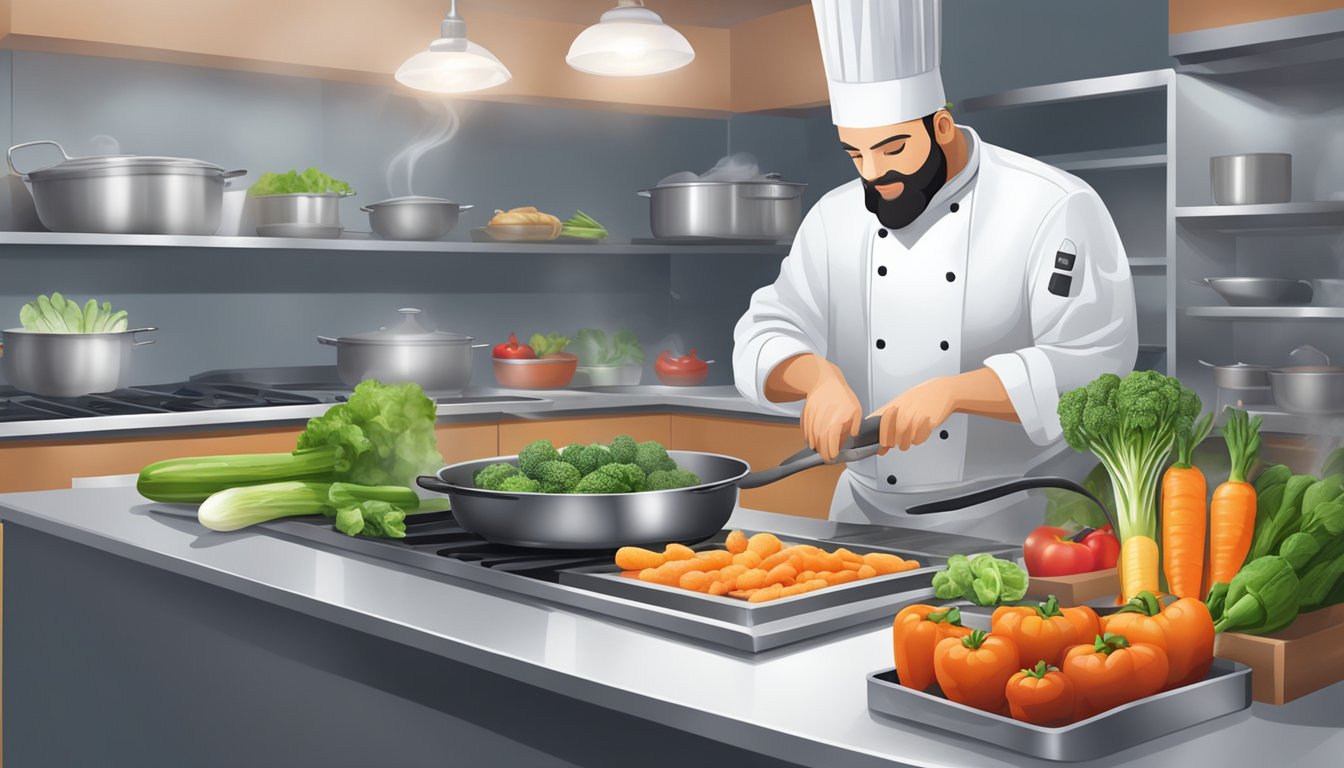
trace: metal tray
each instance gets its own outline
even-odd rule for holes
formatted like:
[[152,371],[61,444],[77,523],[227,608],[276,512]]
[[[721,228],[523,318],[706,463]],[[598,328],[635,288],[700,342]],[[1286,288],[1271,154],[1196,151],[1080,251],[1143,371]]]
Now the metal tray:
[[[946,565],[946,559],[897,550],[854,546],[848,548],[857,554],[881,552],[919,561],[922,567],[910,571],[871,578],[763,603],[750,603],[742,599],[711,595],[625,577],[614,563],[569,569],[560,572],[560,583],[566,585],[749,627],[808,614],[825,609],[842,607],[868,600],[900,597],[900,602],[909,602],[911,592],[931,593],[933,576]],[[721,548],[724,535],[720,534],[706,543],[692,547],[698,551]]]
[[1052,728],[1028,724],[946,700],[936,686],[925,693],[899,685],[894,667],[868,676],[868,701],[870,711],[907,722],[986,742],[1020,753],[1052,761],[1082,761],[1114,754],[1132,745],[1142,743],[1248,707],[1251,701],[1251,675],[1248,666],[1216,658],[1206,678],[1201,682],[1141,699],[1067,726]]

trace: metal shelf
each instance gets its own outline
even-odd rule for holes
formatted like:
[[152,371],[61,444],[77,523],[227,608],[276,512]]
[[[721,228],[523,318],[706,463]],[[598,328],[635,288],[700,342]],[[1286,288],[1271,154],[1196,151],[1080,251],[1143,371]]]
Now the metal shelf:
[[1022,88],[966,99],[955,106],[962,111],[973,111],[1080,101],[1158,90],[1166,87],[1174,81],[1174,72],[1169,69],[1163,69],[1063,82]]
[[1129,264],[1132,269],[1158,269],[1165,270],[1169,264],[1165,257],[1132,257],[1128,259]]
[[0,232],[0,257],[5,246],[120,247],[182,249],[186,248],[301,251],[470,254],[504,254],[661,255],[702,254],[783,256],[789,252],[789,244],[757,244],[747,245],[725,244],[636,244],[617,242],[578,244],[538,242],[490,243],[435,241],[392,241],[350,234],[336,239],[282,238],[229,236],[127,235],[39,232]]
[[1077,153],[1041,156],[1037,159],[1061,170],[1075,172],[1103,171],[1165,167],[1169,161],[1165,144],[1146,145],[1111,148],[1101,150]]
[[1176,206],[1175,217],[1183,225],[1225,232],[1238,232],[1289,229],[1344,228],[1344,201],[1320,201],[1251,205]]
[[1344,319],[1344,307],[1298,306],[1265,307],[1217,306],[1194,306],[1185,308],[1184,312],[1189,317],[1212,319],[1230,319],[1303,320],[1328,319]]

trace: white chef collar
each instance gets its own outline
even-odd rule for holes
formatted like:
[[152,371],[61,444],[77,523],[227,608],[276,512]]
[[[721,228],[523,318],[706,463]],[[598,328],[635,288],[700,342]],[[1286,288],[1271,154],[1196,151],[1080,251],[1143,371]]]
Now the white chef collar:
[[960,195],[964,189],[973,182],[978,171],[979,159],[980,139],[973,129],[965,126],[957,125],[958,129],[962,131],[968,146],[967,162],[964,168],[944,184],[930,201],[925,213],[951,198]]

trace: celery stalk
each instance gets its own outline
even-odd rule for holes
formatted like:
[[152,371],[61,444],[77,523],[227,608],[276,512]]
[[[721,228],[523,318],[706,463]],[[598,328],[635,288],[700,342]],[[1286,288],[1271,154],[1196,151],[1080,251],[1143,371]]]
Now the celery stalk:
[[216,531],[233,531],[255,524],[285,517],[322,513],[328,504],[329,484],[293,481],[231,488],[212,494],[201,505],[198,511],[198,520],[203,526]]

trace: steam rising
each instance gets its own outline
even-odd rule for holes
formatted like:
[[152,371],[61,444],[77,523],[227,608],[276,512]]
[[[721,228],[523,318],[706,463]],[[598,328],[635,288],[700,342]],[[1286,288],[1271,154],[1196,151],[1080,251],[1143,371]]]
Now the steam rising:
[[104,134],[99,134],[89,138],[89,144],[94,155],[120,155],[121,151],[119,142],[115,137]]
[[428,123],[417,134],[410,144],[395,155],[389,163],[386,173],[387,188],[393,196],[405,196],[414,195],[414,173],[417,165],[424,155],[451,140],[459,128],[460,120],[448,102],[441,100],[417,100],[429,118]]
[[734,182],[760,181],[766,179],[761,171],[756,157],[750,153],[740,152],[722,158],[709,170],[702,174],[685,171],[676,173],[663,178],[658,185],[701,181]]

